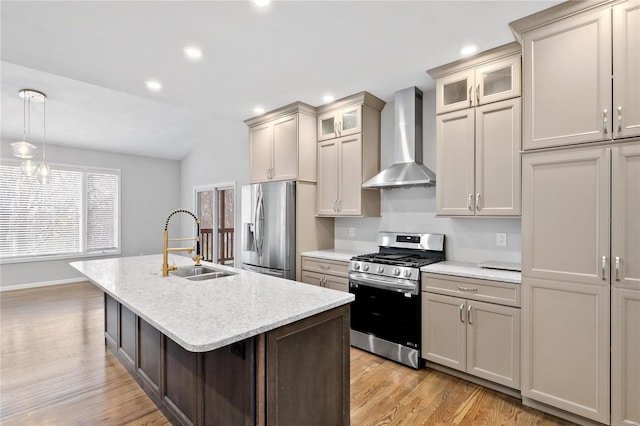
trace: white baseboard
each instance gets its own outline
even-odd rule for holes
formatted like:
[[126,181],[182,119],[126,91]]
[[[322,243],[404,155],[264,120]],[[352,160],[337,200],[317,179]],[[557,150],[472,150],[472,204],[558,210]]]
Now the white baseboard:
[[74,283],[82,282],[88,280],[84,277],[78,277],[76,278],[72,278],[60,280],[56,280],[40,282],[21,284],[6,286],[0,286],[0,292],[15,290],[35,288],[42,287],[58,285]]

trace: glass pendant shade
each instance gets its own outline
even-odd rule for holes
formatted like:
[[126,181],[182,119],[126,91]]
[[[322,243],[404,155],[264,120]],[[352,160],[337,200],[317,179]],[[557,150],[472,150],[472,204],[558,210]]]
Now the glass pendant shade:
[[36,175],[36,171],[38,170],[38,167],[36,163],[29,159],[27,159],[21,163],[21,169],[24,175],[30,177],[32,177]]
[[49,168],[48,164],[47,164],[43,162],[38,168],[37,171],[37,178],[40,184],[44,185],[48,184],[51,180],[50,168]]
[[12,143],[11,146],[13,151],[13,155],[19,158],[24,159],[30,159],[34,157],[37,147],[30,143],[24,140],[18,142]]

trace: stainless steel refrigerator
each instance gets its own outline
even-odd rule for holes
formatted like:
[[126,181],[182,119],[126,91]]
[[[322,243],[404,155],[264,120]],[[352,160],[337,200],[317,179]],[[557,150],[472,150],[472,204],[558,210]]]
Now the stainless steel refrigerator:
[[295,257],[296,252],[295,239],[295,197],[296,189],[294,181],[283,181],[248,185],[242,186],[242,240],[241,255],[242,269],[253,271],[288,279],[295,279]]

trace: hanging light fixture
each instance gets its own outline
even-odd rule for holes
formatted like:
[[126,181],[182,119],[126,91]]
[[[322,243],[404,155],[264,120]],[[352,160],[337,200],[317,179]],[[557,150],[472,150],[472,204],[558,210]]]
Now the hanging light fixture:
[[27,141],[31,134],[27,134],[27,127],[30,131],[30,124],[31,120],[30,113],[31,102],[43,102],[46,97],[42,92],[29,89],[21,89],[18,93],[23,100],[23,140],[11,144],[14,156],[23,159],[31,159],[35,154],[37,147]]
[[38,168],[36,175],[38,180],[40,184],[45,185],[49,183],[51,179],[51,172],[49,167],[46,161],[46,96],[42,95],[44,96],[43,103],[44,101],[43,110],[43,153],[42,162]]

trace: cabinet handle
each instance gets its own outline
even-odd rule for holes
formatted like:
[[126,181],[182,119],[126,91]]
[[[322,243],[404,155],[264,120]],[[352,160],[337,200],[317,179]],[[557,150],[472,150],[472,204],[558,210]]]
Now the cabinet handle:
[[477,288],[467,287],[457,286],[458,290],[466,292],[477,292]]
[[606,274],[607,258],[606,256],[602,256],[601,266],[602,270],[602,279],[605,280],[606,280]]
[[461,304],[459,308],[460,321],[463,323],[465,322],[463,316],[463,314],[464,304]]
[[607,116],[608,110],[605,108],[603,111],[603,133],[606,135],[608,133],[607,124]]
[[326,265],[319,265],[322,270],[326,270],[330,269],[330,266]]
[[479,98],[480,88],[480,84],[478,84],[476,90],[476,104],[479,105]]
[[470,305],[467,310],[467,320],[468,324],[473,324],[471,314],[472,306]]
[[618,114],[618,118],[617,116],[618,124],[618,133],[621,133],[622,131],[622,106],[620,106],[617,108]]
[[620,281],[619,277],[620,263],[620,258],[621,257],[617,256],[615,258],[615,279],[616,281]]
[[333,209],[335,213],[339,212],[337,210],[337,200],[334,200],[334,204]]
[[480,211],[480,194],[476,194],[476,210]]
[[469,101],[470,107],[473,103],[472,93],[473,88],[472,84],[469,88],[468,99],[469,97]]
[[473,210],[472,206],[473,194],[469,194],[468,201],[468,208],[471,212]]
[[334,120],[334,132],[337,137],[338,134],[337,123],[338,125],[337,121]]

